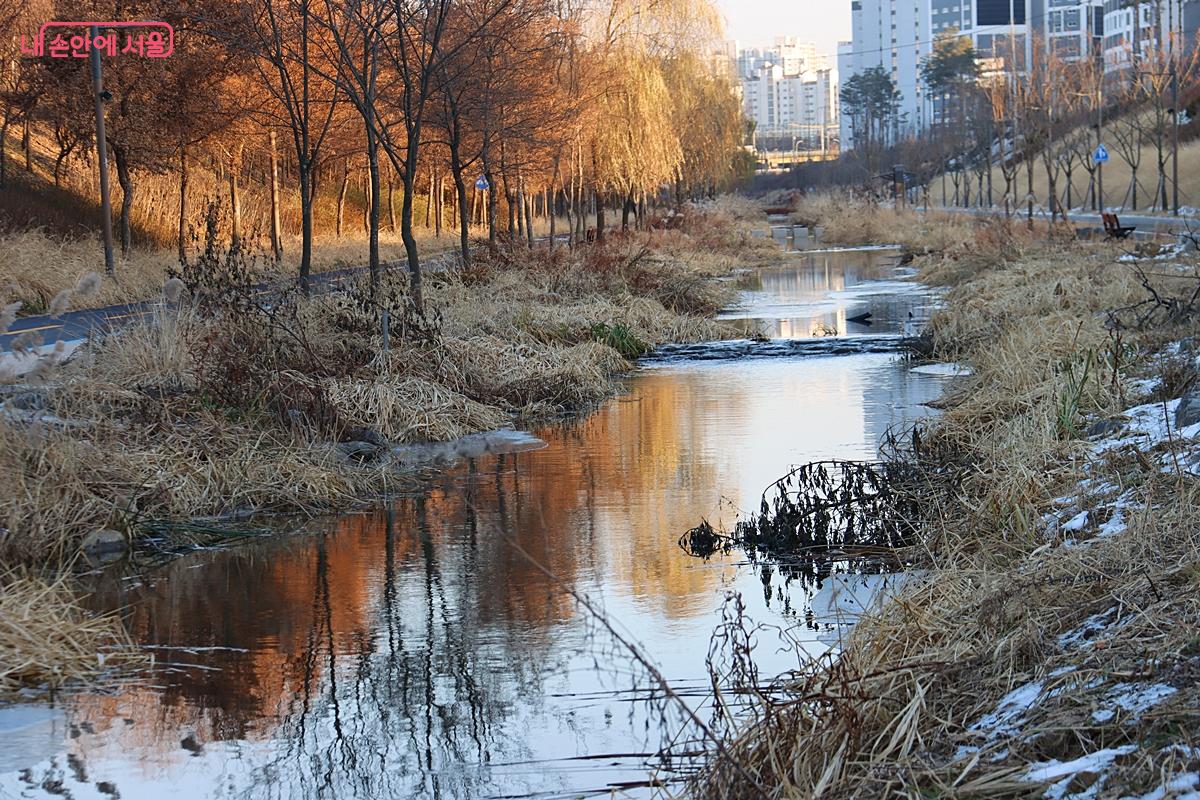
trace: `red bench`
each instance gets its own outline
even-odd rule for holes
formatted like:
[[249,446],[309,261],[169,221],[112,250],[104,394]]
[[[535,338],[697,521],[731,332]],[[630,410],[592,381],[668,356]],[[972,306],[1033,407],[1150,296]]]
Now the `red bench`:
[[1101,215],[1103,220],[1104,228],[1107,238],[1112,239],[1124,239],[1128,238],[1130,234],[1136,230],[1136,226],[1121,226],[1118,216],[1114,213],[1104,212]]

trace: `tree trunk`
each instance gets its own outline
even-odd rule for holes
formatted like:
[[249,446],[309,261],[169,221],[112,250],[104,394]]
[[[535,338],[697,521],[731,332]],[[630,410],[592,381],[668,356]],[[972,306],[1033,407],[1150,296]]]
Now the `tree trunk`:
[[1027,158],[1026,164],[1027,190],[1027,224],[1031,229],[1033,224],[1034,202],[1033,187],[1032,183],[1033,179],[1033,162],[1032,158]]
[[378,142],[376,136],[368,125],[366,132],[367,144],[368,171],[367,180],[369,185],[368,236],[368,264],[373,295],[379,286],[381,267],[379,244],[380,216],[380,196]]
[[128,257],[132,244],[132,229],[130,217],[134,198],[134,186],[124,148],[115,146],[110,143],[117,171],[118,181],[123,193],[120,220],[122,256]]
[[25,170],[32,174],[31,134],[31,128],[29,120],[27,116],[23,123],[22,144],[24,151]]
[[[559,174],[559,166],[556,161],[555,169],[554,180],[559,182],[563,197],[567,225],[568,239],[568,249],[572,249],[574,242],[574,233],[573,206],[572,202],[573,180],[572,181],[572,188],[569,190]],[[553,247],[553,239],[550,246]],[[552,223],[554,218],[552,215]]]
[[363,195],[362,218],[362,231],[369,236],[370,228],[370,209],[369,198],[371,189],[370,185],[369,168],[364,168],[364,172],[362,178]]
[[497,241],[496,218],[497,205],[496,194],[496,184],[490,161],[490,145],[485,135],[485,139],[481,154],[484,176],[489,188],[487,189],[483,200],[486,206],[485,219],[488,230],[488,240],[490,248],[495,249]]
[[522,193],[525,197],[524,207],[525,211],[525,229],[528,245],[531,250],[534,246],[534,231],[532,217],[533,198],[528,193],[524,191],[524,181],[523,177],[521,181],[522,189]]
[[442,233],[443,213],[444,181],[444,176],[438,172],[436,179],[436,196],[434,210],[435,237],[440,239]]
[[344,211],[345,202],[347,194],[349,181],[349,164],[348,158],[343,160],[343,173],[342,180],[338,196],[336,209],[335,232],[336,237],[341,238],[343,229]]
[[180,149],[180,173],[179,190],[180,194],[178,212],[177,237],[177,257],[182,264],[185,260],[187,253],[187,223],[188,213],[189,167],[186,147]]
[[528,216],[526,212],[527,195],[526,195],[523,175],[518,175],[516,195],[516,201],[517,233],[519,237],[525,237],[528,233],[528,227],[526,223]]
[[240,143],[236,148],[231,160],[229,175],[231,210],[231,250],[241,250],[242,242],[242,226],[239,179],[243,147]]
[[[419,256],[413,230],[413,203],[415,191],[413,169],[416,161],[415,152],[411,153],[404,177],[401,216],[401,232],[406,252],[410,277],[410,287],[413,299],[418,309],[423,309],[423,302]],[[408,151],[415,151],[417,145],[413,143],[408,146]]]
[[468,207],[469,200],[466,188],[462,165],[458,154],[457,147],[451,147],[451,169],[457,203],[459,222],[459,238],[460,252],[464,266],[469,266],[470,262],[469,235],[470,235],[471,211]]
[[278,164],[277,147],[277,135],[275,131],[271,131],[269,135],[270,155],[270,168],[271,236],[272,250],[275,262],[279,263],[282,259],[283,251],[281,232]]
[[596,208],[596,242],[602,242],[605,238],[605,210],[603,197],[601,193],[596,192],[594,196],[594,200]]
[[431,221],[435,179],[434,171],[431,169],[429,173],[429,184],[427,196],[427,201],[424,216],[424,227],[429,230],[432,226]]
[[3,122],[0,126],[0,188],[6,187],[7,169],[7,149],[6,145],[7,137],[7,131],[10,125],[10,118],[6,113]]
[[308,295],[310,290],[309,277],[310,278],[313,237],[313,177],[310,164],[307,159],[298,163],[298,173],[300,193],[302,225],[301,224],[302,242],[301,257],[299,271],[300,285],[304,294]]
[[389,225],[390,229],[393,234],[397,232],[397,226],[394,203],[394,172],[389,169],[387,188],[387,199],[389,218]]

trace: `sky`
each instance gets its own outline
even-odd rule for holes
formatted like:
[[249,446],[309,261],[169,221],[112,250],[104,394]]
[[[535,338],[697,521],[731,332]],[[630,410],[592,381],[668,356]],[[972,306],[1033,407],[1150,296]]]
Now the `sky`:
[[850,0],[718,0],[718,4],[725,16],[727,38],[737,39],[740,47],[751,47],[771,44],[776,36],[797,36],[803,41],[813,41],[818,45],[818,49],[831,55],[836,54],[837,41],[850,39]]

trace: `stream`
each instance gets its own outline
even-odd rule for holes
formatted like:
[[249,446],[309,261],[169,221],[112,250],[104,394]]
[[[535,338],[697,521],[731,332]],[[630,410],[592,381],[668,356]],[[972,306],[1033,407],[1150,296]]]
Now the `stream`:
[[[656,752],[680,726],[679,711],[647,691],[656,685],[594,612],[643,651],[686,701],[701,707],[709,687],[705,658],[729,597],[740,593],[748,619],[766,626],[758,634],[756,656],[762,675],[772,676],[823,650],[840,624],[824,587],[769,581],[739,553],[703,561],[685,555],[676,540],[702,519],[728,525],[792,464],[823,458],[870,459],[887,428],[926,413],[947,379],[914,373],[893,353],[819,346],[844,339],[885,342],[928,314],[932,294],[902,277],[893,251],[789,253],[782,265],[738,277],[741,302],[725,314],[768,350],[711,356],[718,348],[649,359],[628,381],[628,391],[584,419],[535,431],[546,447],[476,457],[441,470],[422,494],[397,498],[372,511],[301,524],[289,535],[255,539],[227,549],[199,551],[141,573],[118,565],[92,577],[98,608],[119,609],[136,641],[155,657],[153,668],[106,691],[66,695],[55,704],[0,707],[0,797],[147,798],[451,798],[647,796]],[[870,325],[848,321],[868,311]]]

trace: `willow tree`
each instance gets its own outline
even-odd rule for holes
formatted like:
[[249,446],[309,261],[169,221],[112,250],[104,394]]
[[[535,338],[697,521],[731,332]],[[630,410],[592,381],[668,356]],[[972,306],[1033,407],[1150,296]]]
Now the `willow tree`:
[[602,81],[603,91],[598,93],[593,125],[585,132],[597,210],[597,237],[604,236],[604,194],[618,191],[627,203],[632,192],[652,189],[674,178],[684,158],[671,110],[673,103],[664,75],[665,61],[685,53],[700,53],[720,36],[720,16],[711,0],[598,0],[589,9],[583,28],[596,73],[592,79]]
[[[658,61],[648,56],[629,52],[617,59],[611,74],[610,88],[600,100],[600,116],[609,122],[594,133],[594,167],[598,193],[601,197],[608,192],[614,192],[624,201],[625,217],[622,223],[627,225],[629,204],[637,192],[669,182],[676,176],[683,161],[683,153],[672,115],[672,98]],[[603,231],[603,202],[598,202],[597,232]]]
[[675,180],[677,203],[682,200],[685,187],[694,195],[698,188],[711,192],[734,177],[734,158],[744,140],[745,127],[741,104],[728,77],[709,69],[696,53],[684,53],[667,60],[664,66],[664,76],[672,99],[671,110],[673,127],[680,146],[682,158]]

